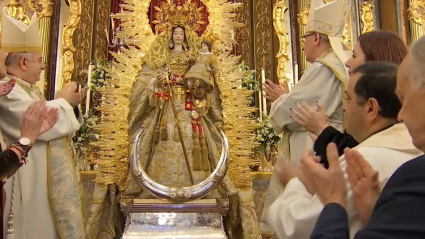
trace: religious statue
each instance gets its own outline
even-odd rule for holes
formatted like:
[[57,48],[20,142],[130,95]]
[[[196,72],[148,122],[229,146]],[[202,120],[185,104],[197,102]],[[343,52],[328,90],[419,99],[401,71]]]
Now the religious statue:
[[199,79],[207,83],[210,83],[211,87],[215,85],[214,81],[214,74],[217,70],[217,59],[215,55],[211,51],[212,43],[204,40],[201,44],[200,54],[198,56],[196,62],[190,69],[186,76],[188,86],[191,87],[194,79]]
[[[258,238],[258,224],[254,208],[253,195],[249,172],[252,131],[255,127],[250,117],[253,110],[248,105],[250,92],[234,88],[245,74],[238,66],[239,58],[231,54],[234,27],[242,25],[233,18],[233,12],[240,5],[199,0],[193,1],[158,1],[159,6],[149,8],[153,11],[147,14],[148,8],[139,2],[128,2],[134,9],[121,16],[126,23],[120,36],[130,40],[128,48],[123,48],[121,54],[113,54],[117,62],[112,68],[111,76],[120,86],[106,90],[115,91],[114,95],[106,95],[103,100],[120,109],[126,116],[109,110],[106,103],[104,108],[106,115],[103,122],[101,135],[110,135],[107,131],[114,127],[129,129],[114,135],[112,140],[131,145],[131,158],[122,148],[111,151],[105,148],[110,144],[99,145],[105,152],[100,160],[98,182],[106,184],[116,181],[120,191],[120,198],[125,201],[132,198],[151,199],[156,195],[152,190],[145,190],[134,169],[142,169],[149,179],[164,188],[172,190],[201,185],[213,177],[217,186],[201,196],[204,201],[211,201],[228,209],[223,222],[219,216],[220,224],[225,225],[228,238]],[[111,227],[111,222],[107,225],[100,224],[98,219],[102,217],[108,204],[106,193],[115,198],[116,192],[114,188],[107,188],[99,184],[95,191],[89,230],[94,235],[107,226]],[[217,170],[224,161],[229,162],[227,174],[220,174],[220,180],[216,180]],[[132,170],[127,168],[127,157],[131,159]],[[139,202],[146,202],[151,200],[139,200]],[[156,19],[147,19],[148,16]]]
[[[195,65],[193,60],[197,50],[195,46],[201,40],[183,26],[175,25],[168,35],[170,39],[164,64],[150,67],[148,61],[143,67],[133,88],[130,109],[130,138],[134,139],[135,135],[142,126],[145,130],[140,146],[139,157],[140,162],[149,176],[158,183],[168,186],[190,186],[206,179],[216,167],[220,156],[221,148],[221,138],[219,128],[223,123],[218,88],[214,82],[213,72],[216,67],[214,56],[210,51],[211,46],[210,42],[203,42],[201,50]],[[211,192],[205,197],[214,198],[229,199],[231,205],[237,206],[237,191],[230,179],[226,176],[218,189]],[[145,198],[153,197],[147,192],[142,191],[129,173],[125,194]],[[234,217],[237,215],[228,215]]]

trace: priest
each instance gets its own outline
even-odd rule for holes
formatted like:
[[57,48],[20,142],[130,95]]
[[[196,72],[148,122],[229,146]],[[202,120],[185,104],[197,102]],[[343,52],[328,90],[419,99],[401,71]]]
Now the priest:
[[[280,150],[280,154],[291,161],[294,166],[298,165],[301,157],[305,149],[311,149],[313,146],[313,142],[305,128],[291,119],[291,110],[299,103],[304,102],[312,106],[318,101],[326,109],[326,113],[329,117],[332,126],[337,129],[342,130],[343,117],[342,102],[342,98],[348,79],[348,75],[344,63],[348,60],[348,56],[343,47],[341,40],[342,33],[345,25],[348,19],[351,4],[350,0],[337,0],[333,2],[325,4],[322,0],[312,0],[308,22],[306,28],[306,32],[302,38],[304,42],[303,48],[307,61],[312,64],[305,72],[298,83],[293,87],[291,92],[287,91],[272,103],[270,114],[270,122],[275,130],[275,132],[279,134],[283,132],[282,143]],[[266,198],[260,225],[260,230],[263,235],[270,236],[274,233],[265,220],[268,213],[268,208],[284,189],[274,174],[271,180]],[[336,14],[328,14],[331,12]]]
[[11,17],[4,11],[2,15],[2,49],[9,52],[6,61],[8,75],[2,82],[6,82],[14,79],[16,84],[9,94],[0,100],[0,124],[6,143],[10,144],[17,141],[24,150],[28,163],[7,180],[5,187],[7,196],[4,215],[8,219],[3,222],[3,238],[7,237],[6,233],[13,234],[14,238],[51,239],[63,238],[70,239],[80,239],[85,237],[83,221],[82,200],[75,161],[72,148],[72,141],[70,135],[79,129],[80,123],[74,110],[84,97],[84,92],[77,92],[77,84],[67,84],[56,95],[56,99],[46,102],[46,107],[58,109],[58,122],[48,131],[40,135],[33,145],[30,140],[20,137],[19,122],[26,109],[35,101],[44,99],[43,95],[35,85],[40,79],[40,75],[44,68],[42,56],[42,49],[37,20],[35,14],[28,26]]

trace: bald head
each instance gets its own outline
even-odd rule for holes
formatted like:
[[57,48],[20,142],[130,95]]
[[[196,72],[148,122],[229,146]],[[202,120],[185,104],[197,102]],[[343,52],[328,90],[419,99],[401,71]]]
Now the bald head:
[[399,120],[404,122],[409,131],[409,132],[412,137],[413,144],[418,148],[425,152],[425,112],[422,107],[425,103],[425,37],[422,37],[412,45],[408,54],[400,65],[397,76],[397,83],[396,92],[402,104],[402,107],[399,113],[398,118]]

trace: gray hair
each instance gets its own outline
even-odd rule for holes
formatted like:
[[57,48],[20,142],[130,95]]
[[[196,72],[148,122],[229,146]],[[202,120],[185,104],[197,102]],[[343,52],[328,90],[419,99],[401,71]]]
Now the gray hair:
[[327,35],[319,33],[321,40],[324,44],[330,45],[330,41]]
[[5,65],[8,66],[14,65],[18,63],[21,59],[21,58],[26,57],[30,56],[29,55],[29,53],[13,53],[8,57],[6,58]]
[[425,85],[425,36],[423,36],[413,43],[409,50],[412,61],[412,72],[410,75],[410,79],[412,83],[413,87],[417,88],[424,87]]

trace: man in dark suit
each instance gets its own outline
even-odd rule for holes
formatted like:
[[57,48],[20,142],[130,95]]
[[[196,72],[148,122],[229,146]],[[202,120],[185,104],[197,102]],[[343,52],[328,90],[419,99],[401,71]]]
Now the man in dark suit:
[[[355,239],[414,238],[425,238],[425,156],[418,157],[404,164],[395,172],[381,192],[377,179],[378,174],[364,159],[357,151],[346,149],[347,173],[353,189],[355,206],[362,221],[364,228],[355,234]],[[325,206],[321,213],[311,237],[315,239],[323,238],[342,239],[349,238],[348,223],[347,215],[344,207],[346,203],[346,189],[342,172],[340,168],[335,145],[331,144],[328,148],[329,169],[327,170],[320,166],[317,159],[313,160],[306,159],[301,162],[304,175],[311,184]],[[399,67],[396,92],[402,104],[398,119],[404,122],[412,137],[414,146],[425,152],[425,112],[422,107],[425,102],[425,36],[412,45],[409,54]]]

